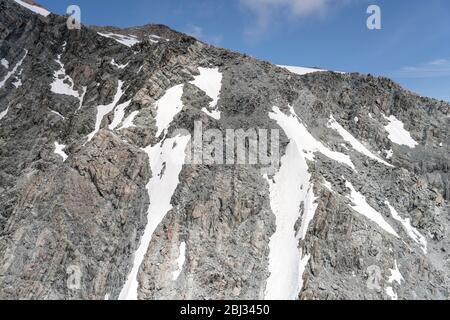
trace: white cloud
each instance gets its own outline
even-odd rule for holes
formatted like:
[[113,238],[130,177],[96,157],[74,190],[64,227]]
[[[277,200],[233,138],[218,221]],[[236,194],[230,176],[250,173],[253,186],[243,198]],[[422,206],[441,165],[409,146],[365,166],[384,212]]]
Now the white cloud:
[[329,9],[329,7],[335,4],[341,5],[346,4],[352,0],[272,0],[240,0],[242,7],[254,14],[257,20],[257,25],[246,31],[247,35],[254,35],[266,31],[275,20],[282,19],[297,19],[309,16],[324,16]]
[[203,28],[200,27],[195,25],[191,25],[186,33],[191,36],[198,39],[202,39],[204,36]]
[[303,16],[311,14],[323,13],[327,6],[330,2],[330,0],[241,0],[241,3],[246,7],[264,19],[268,15],[275,10],[289,10],[290,13],[295,16]]
[[424,78],[445,77],[450,76],[450,59],[435,59],[437,60],[430,61],[426,63],[416,66],[409,66],[401,68],[397,73],[397,76],[407,78]]
[[440,66],[444,65],[448,65],[450,62],[449,60],[443,59],[436,59],[438,60],[434,60],[428,63],[431,65]]
[[197,39],[204,41],[208,43],[211,43],[215,45],[219,45],[223,39],[223,35],[209,35],[205,34],[204,30],[202,27],[195,25],[190,25],[185,33]]

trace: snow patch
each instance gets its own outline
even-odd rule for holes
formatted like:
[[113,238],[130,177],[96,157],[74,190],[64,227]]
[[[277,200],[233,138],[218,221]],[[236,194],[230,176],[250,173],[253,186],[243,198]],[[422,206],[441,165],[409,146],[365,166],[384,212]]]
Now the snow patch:
[[0,59],[2,60],[0,61],[2,66],[3,66],[7,69],[9,69],[9,63],[6,59],[2,58],[4,59]]
[[221,112],[217,110],[217,104],[219,99],[220,93],[222,86],[222,80],[223,76],[219,69],[220,68],[204,68],[200,67],[199,69],[200,75],[193,77],[196,79],[190,83],[196,86],[207,94],[212,100],[209,106],[210,111],[206,108],[202,108],[203,113],[204,112],[213,118],[219,120],[221,116]]
[[391,148],[390,150],[386,150],[386,159],[392,159],[393,155],[393,151]]
[[320,72],[324,72],[328,70],[326,70],[316,68],[310,68],[304,67],[292,66],[278,65],[279,67],[284,68],[288,70],[293,73],[300,75],[303,75],[311,73]]
[[17,80],[12,83],[16,88],[16,89],[20,87],[23,84],[20,78],[17,79]]
[[123,121],[123,125],[117,130],[127,129],[128,128],[135,127],[134,123],[133,123],[135,118],[139,113],[139,111],[134,111]]
[[314,152],[319,152],[331,159],[347,165],[353,169],[355,169],[355,167],[350,158],[350,157],[342,153],[332,151],[325,146],[319,141],[312,136],[296,114],[292,107],[290,107],[290,115],[285,115],[277,106],[273,107],[273,112],[269,113],[269,117],[280,125],[289,137],[292,137],[302,153],[304,154],[305,158],[311,161],[315,160]]
[[305,189],[302,190],[302,185],[309,185],[310,176],[306,162],[297,148],[295,142],[291,141],[286,148],[286,153],[281,160],[281,165],[280,169],[273,179],[273,182],[266,177],[269,184],[271,208],[276,218],[276,230],[270,239],[269,246],[270,250],[269,255],[269,269],[270,275],[267,281],[265,295],[265,299],[270,300],[293,300],[297,298],[298,294],[301,289],[300,284],[302,276],[300,273],[300,262],[302,258],[301,251],[298,247],[298,237],[295,232],[295,224],[302,217],[299,209],[302,202],[305,198]]
[[165,39],[157,35],[151,34],[153,35],[149,35],[149,38],[152,43],[159,43],[160,41],[164,41],[168,42],[171,40],[169,39]]
[[125,35],[117,34],[109,32],[105,33],[98,32],[99,35],[103,37],[110,38],[118,42],[119,43],[128,47],[132,47],[134,45],[138,43],[140,43],[140,41],[136,36],[130,35]]
[[[303,285],[302,277],[310,256],[304,255],[298,246],[300,239],[304,239],[310,223],[313,219],[317,206],[306,159],[308,155],[304,150],[317,148],[318,142],[314,140],[303,125],[298,120],[295,114],[286,115],[274,106],[273,112],[269,113],[269,117],[277,122],[280,127],[284,130],[290,141],[286,149],[286,153],[281,160],[281,165],[279,171],[271,181],[265,174],[269,187],[271,208],[276,218],[276,230],[270,239],[269,246],[269,269],[270,275],[267,281],[265,299],[272,300],[296,300]],[[301,217],[301,223],[300,230],[296,233],[295,226]],[[300,209],[302,202],[304,210],[302,215]]]
[[316,68],[305,67],[293,66],[279,65],[277,66],[288,70],[293,73],[300,75],[303,75],[311,73],[320,72],[334,72],[342,74],[345,74],[345,72],[338,71],[334,71]]
[[393,115],[387,117],[383,115],[384,118],[390,122],[385,128],[389,135],[389,139],[394,143],[400,145],[405,145],[413,149],[419,144],[413,139],[408,131],[404,128],[404,124]]
[[8,105],[7,109],[2,112],[0,112],[0,120],[2,120],[7,114],[9,110],[9,106]]
[[310,185],[307,192],[306,196],[303,201],[304,205],[304,209],[302,217],[302,221],[300,229],[300,239],[304,240],[306,237],[307,232],[310,224],[314,217],[318,204],[316,201],[319,197],[315,197],[313,190],[313,185]]
[[116,63],[114,59],[112,59],[111,63],[113,66],[118,68],[119,69],[125,69],[129,64],[129,62],[123,65],[121,64]]
[[113,120],[109,126],[109,129],[112,130],[116,129],[122,122],[125,115],[125,111],[127,107],[131,104],[131,100],[129,100],[115,107],[114,112],[114,116]]
[[87,91],[87,87],[85,86],[83,86],[82,91],[83,91],[81,97],[79,99],[80,101],[77,111],[81,109],[83,105],[85,96]]
[[64,121],[65,119],[65,117],[61,114],[58,112],[54,110],[50,109],[50,112],[58,116],[59,117],[61,117]]
[[68,157],[66,153],[63,151],[66,147],[66,146],[57,142],[55,142],[54,145],[55,145],[55,149],[54,153],[62,157],[63,158],[63,162],[65,162]]
[[111,112],[120,100],[123,94],[124,93],[122,89],[124,82],[120,80],[118,82],[118,88],[112,103],[108,105],[101,105],[97,107],[97,112],[95,128],[93,132],[88,135],[88,140],[86,141],[91,141],[92,139],[99,130],[104,116]]
[[392,299],[390,300],[398,300],[398,295],[396,294],[391,286],[389,286],[385,288],[385,291],[387,295]]
[[80,97],[78,91],[74,90],[74,82],[70,76],[66,74],[65,66],[61,61],[62,54],[59,54],[56,60],[55,60],[60,67],[60,69],[54,72],[54,80],[51,86],[51,91],[56,94],[59,94],[73,96],[79,99]]
[[323,184],[330,192],[334,192],[332,188],[332,184],[328,181],[324,179],[324,184]]
[[[183,136],[178,134],[175,138],[165,138],[159,143],[153,146],[150,145],[144,149],[149,158],[149,162],[152,175],[146,187],[150,199],[150,203],[147,213],[147,223],[138,248],[134,255],[134,260],[132,269],[122,290],[119,297],[120,300],[137,300],[138,296],[138,285],[137,276],[141,265],[148,250],[154,232],[165,216],[172,209],[171,200],[173,195],[179,183],[179,176],[185,162],[186,155],[185,150],[191,138],[190,135]],[[156,118],[161,119],[160,113],[164,114],[163,121],[159,120],[161,125],[157,127],[160,132],[166,131],[174,117],[173,110],[180,109],[172,106],[168,103],[174,102],[176,104],[181,103],[181,95],[183,90],[183,86],[176,86],[166,92],[167,97],[163,101],[159,100]],[[164,109],[170,109],[170,114],[167,115],[168,111]]]
[[173,87],[167,90],[163,97],[156,102],[156,106],[157,114],[155,118],[157,127],[157,132],[156,136],[158,137],[163,131],[168,129],[168,125],[172,122],[174,118],[183,108],[183,103],[181,99],[183,94],[184,85],[181,84]]
[[329,122],[327,124],[328,127],[333,129],[339,133],[345,141],[347,141],[355,150],[364,155],[385,165],[390,167],[394,167],[393,166],[375,155],[370,151],[360,142],[351,134],[337,122],[333,116],[331,114]]
[[381,214],[370,206],[366,201],[365,196],[355,190],[354,186],[350,182],[346,181],[346,187],[351,190],[351,195],[346,197],[353,202],[352,208],[356,211],[370,220],[376,223],[382,229],[398,238],[399,237],[395,230],[386,222]]
[[208,115],[209,116],[217,120],[220,120],[221,116],[221,112],[216,110],[210,111],[208,109],[204,108],[202,108],[202,111]]
[[[300,249],[300,256],[302,256],[301,261],[300,259],[299,270],[299,277],[300,275],[299,281],[298,290],[300,293],[300,291],[303,287],[303,275],[310,260],[310,254],[307,254],[303,256],[302,255],[302,249]],[[296,300],[298,299],[298,294],[297,297],[293,298]]]
[[177,263],[178,269],[173,272],[172,276],[172,280],[175,281],[176,281],[181,273],[185,262],[186,256],[186,243],[184,242],[182,242],[179,247],[179,256],[176,261]]
[[425,237],[415,228],[411,225],[411,220],[408,218],[403,219],[400,215],[396,210],[388,201],[385,201],[385,204],[389,207],[391,214],[393,218],[401,223],[407,233],[410,237],[412,239],[419,245],[424,253],[425,254],[427,254],[427,241]]
[[0,88],[2,88],[4,86],[11,76],[15,74],[17,70],[22,64],[26,57],[29,51],[25,50],[25,54],[24,56],[15,66],[5,77],[4,80],[0,81]]
[[[391,275],[389,276],[388,281],[391,285],[395,282],[397,282],[400,286],[403,279],[404,282],[404,279],[399,270],[396,259],[394,262],[394,268],[390,270]],[[394,291],[392,286],[389,286],[385,288],[385,290],[386,294],[393,300],[398,300],[398,295]]]
[[188,136],[177,136],[163,141],[154,146],[149,146],[143,150],[148,154],[150,162],[152,177],[146,187],[150,198],[150,203],[147,216],[147,223],[139,247],[135,253],[133,267],[120,294],[119,300],[136,300],[138,296],[138,285],[137,276],[141,265],[147,252],[154,232],[165,216],[168,211],[172,209],[171,200],[174,193],[179,183],[179,175],[182,169],[185,159],[185,150],[190,138],[189,134]]
[[394,262],[394,268],[392,269],[390,269],[391,274],[388,280],[389,283],[397,282],[400,286],[401,285],[401,281],[404,280],[404,279],[399,270],[398,265],[396,259]]
[[47,17],[50,13],[49,11],[41,7],[34,5],[32,5],[20,0],[14,0],[15,2],[28,9],[35,13],[39,14],[45,17]]

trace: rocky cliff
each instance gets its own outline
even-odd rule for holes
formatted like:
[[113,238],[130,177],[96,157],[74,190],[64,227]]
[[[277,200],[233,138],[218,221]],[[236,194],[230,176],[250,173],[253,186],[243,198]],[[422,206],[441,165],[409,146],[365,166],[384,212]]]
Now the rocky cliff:
[[[35,12],[12,0],[0,0],[0,189],[0,299],[397,299],[448,299],[450,295],[450,259],[449,104],[410,93],[388,79],[368,75],[322,72],[300,75],[256,59],[214,47],[158,24],[128,29],[82,26],[81,30],[68,30],[65,17]],[[269,164],[251,160],[252,146],[268,144]],[[242,137],[249,159],[240,162],[234,137]],[[211,140],[224,142],[211,149]]]

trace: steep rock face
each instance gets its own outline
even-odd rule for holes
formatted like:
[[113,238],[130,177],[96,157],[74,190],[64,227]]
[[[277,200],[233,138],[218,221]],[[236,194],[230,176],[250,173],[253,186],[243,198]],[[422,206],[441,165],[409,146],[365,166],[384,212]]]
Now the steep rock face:
[[[38,15],[10,0],[0,0],[0,58],[8,60],[8,68],[0,66],[0,115],[0,297],[4,299],[101,299],[105,298],[176,299],[261,299],[266,297],[313,299],[391,299],[445,299],[449,297],[450,208],[449,203],[449,104],[408,93],[390,80],[363,75],[322,72],[300,76],[265,62],[209,46],[159,24],[121,30],[113,27],[84,27],[80,30],[67,30],[65,17]],[[196,142],[195,122],[224,136],[227,130],[279,129],[281,163],[275,160],[275,170],[266,172],[262,164],[237,164],[189,163],[179,152],[183,137]],[[279,288],[271,284],[286,280],[291,285]],[[250,135],[247,146],[262,138]],[[281,262],[272,259],[279,250]],[[206,137],[200,145],[209,146]]]
[[79,299],[104,299],[106,289],[114,293],[116,282],[120,281],[127,269],[128,259],[133,253],[145,221],[145,214],[148,203],[147,194],[142,191],[148,178],[147,161],[145,154],[133,147],[125,145],[116,137],[107,132],[101,132],[87,149],[82,151],[70,160],[70,164],[61,166],[48,173],[35,171],[30,174],[3,233],[7,235],[8,243],[2,242],[2,286],[1,290],[3,298],[62,299],[70,298]]

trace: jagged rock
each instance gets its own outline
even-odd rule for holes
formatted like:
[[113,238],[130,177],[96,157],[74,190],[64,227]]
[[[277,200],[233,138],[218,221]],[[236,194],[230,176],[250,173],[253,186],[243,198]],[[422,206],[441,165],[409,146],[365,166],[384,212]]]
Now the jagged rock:
[[[112,27],[84,27],[80,30],[67,30],[65,17],[37,15],[10,0],[0,0],[0,57],[8,60],[11,67],[23,62],[0,90],[0,161],[0,299],[119,299],[132,269],[136,269],[137,297],[143,299],[261,299],[267,296],[272,240],[280,224],[275,215],[272,186],[277,183],[276,171],[263,175],[260,164],[237,164],[215,165],[184,163],[166,210],[142,252],[142,262],[136,266],[139,245],[145,245],[146,227],[157,213],[147,210],[165,194],[150,184],[171,175],[169,159],[157,167],[164,151],[149,158],[150,149],[163,146],[178,129],[185,129],[194,140],[194,122],[201,121],[204,129],[233,130],[280,129],[280,156],[285,157],[292,143],[290,135],[270,115],[275,105],[287,118],[296,114],[308,133],[325,148],[349,159],[355,168],[333,159],[322,150],[298,155],[306,163],[316,209],[307,227],[304,216],[310,208],[306,196],[298,206],[298,218],[289,231],[298,243],[299,256],[305,264],[303,274],[298,274],[299,289],[294,296],[303,299],[388,299],[386,287],[392,287],[400,299],[447,299],[450,294],[450,202],[448,133],[450,108],[448,103],[417,96],[389,80],[368,75],[321,72],[299,75],[262,61],[211,46],[161,25],[120,29]],[[176,86],[182,86],[180,99],[182,107],[160,135],[157,102]],[[194,82],[201,74],[200,68],[217,69],[222,77],[217,109],[222,117],[212,117],[214,99]],[[417,145],[410,147],[395,143],[386,128],[391,122],[390,115],[401,121]],[[389,233],[357,210],[356,193],[394,230]],[[367,149],[366,155],[329,125],[331,114],[337,123]],[[50,90],[62,63],[65,74],[59,73],[72,94],[63,94]],[[408,224],[427,240],[426,252],[404,226]],[[391,283],[389,279],[396,265],[404,280]],[[66,160],[55,150],[55,142],[65,147]],[[386,201],[395,209],[403,220],[395,219]],[[4,80],[9,71],[0,66],[0,79]],[[302,181],[300,189],[307,190],[308,181]],[[177,141],[167,149],[177,150]]]

